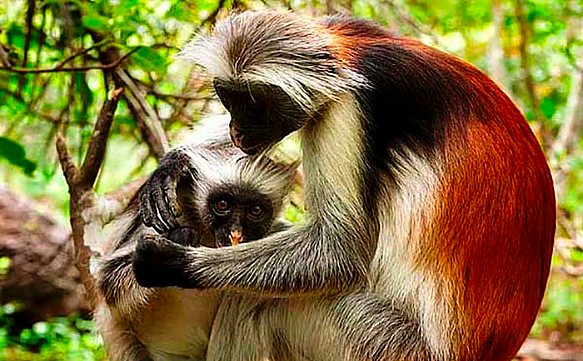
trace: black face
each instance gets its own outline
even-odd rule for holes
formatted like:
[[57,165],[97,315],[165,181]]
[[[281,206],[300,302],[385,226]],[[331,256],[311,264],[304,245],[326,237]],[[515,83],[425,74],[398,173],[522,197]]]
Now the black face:
[[219,80],[215,80],[214,85],[217,95],[231,115],[230,133],[234,144],[247,154],[255,154],[271,146],[292,132],[299,129],[306,123],[310,116],[287,95],[279,87],[266,85],[250,85],[238,86]]
[[264,237],[269,231],[275,216],[272,204],[268,197],[255,190],[244,187],[228,186],[223,189],[219,189],[208,198],[207,209],[207,215],[215,235],[215,242],[217,247],[235,245],[242,242],[246,242],[256,240]]

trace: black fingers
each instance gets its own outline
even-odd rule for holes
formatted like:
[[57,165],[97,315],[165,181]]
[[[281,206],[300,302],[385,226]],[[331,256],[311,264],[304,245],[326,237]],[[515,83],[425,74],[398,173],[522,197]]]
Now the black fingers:
[[173,242],[160,236],[149,236],[139,241],[132,258],[133,270],[138,284],[144,287],[167,287],[174,286],[192,288],[197,288],[189,276],[188,271],[190,269],[189,260],[188,248]]
[[161,162],[160,165],[140,190],[139,198],[140,202],[140,216],[145,225],[154,228],[159,234],[165,234],[179,226],[177,218],[180,216],[181,209],[176,192],[178,183],[183,179],[190,181],[195,176],[196,170],[192,169],[189,156],[180,149],[177,149],[168,153]]
[[177,218],[179,214],[178,206],[176,200],[176,187],[178,174],[168,174],[164,168],[160,168],[154,172],[150,178],[144,185],[140,191],[140,215],[145,225],[152,227],[159,233],[163,234],[177,227]]

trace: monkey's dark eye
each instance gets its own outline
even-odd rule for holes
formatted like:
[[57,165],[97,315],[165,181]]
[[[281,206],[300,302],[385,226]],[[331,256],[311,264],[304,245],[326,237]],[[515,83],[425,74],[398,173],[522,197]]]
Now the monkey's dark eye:
[[231,205],[225,200],[217,200],[213,205],[213,209],[214,213],[220,216],[224,216],[229,214],[231,211]]
[[249,209],[248,214],[250,219],[254,221],[260,221],[264,218],[266,213],[263,207],[259,206],[254,206]]

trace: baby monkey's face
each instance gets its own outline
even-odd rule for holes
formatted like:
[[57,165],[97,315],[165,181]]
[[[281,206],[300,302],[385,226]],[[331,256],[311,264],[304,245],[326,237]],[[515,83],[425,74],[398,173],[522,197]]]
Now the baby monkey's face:
[[207,219],[209,219],[211,228],[214,232],[216,247],[221,247],[234,245],[263,238],[269,231],[275,216],[273,210],[272,204],[268,197],[255,190],[249,189],[233,189],[226,191],[218,192],[209,197],[207,209]]

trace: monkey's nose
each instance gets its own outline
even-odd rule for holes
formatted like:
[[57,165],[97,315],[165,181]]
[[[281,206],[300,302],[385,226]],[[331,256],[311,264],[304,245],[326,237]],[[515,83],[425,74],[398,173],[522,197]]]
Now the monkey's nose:
[[242,142],[244,138],[244,134],[238,129],[233,127],[231,128],[230,129],[230,135],[232,140],[235,145],[235,146],[240,147],[242,146]]
[[232,245],[235,246],[242,242],[243,240],[243,235],[241,231],[241,230],[236,229],[231,231],[229,237]]

